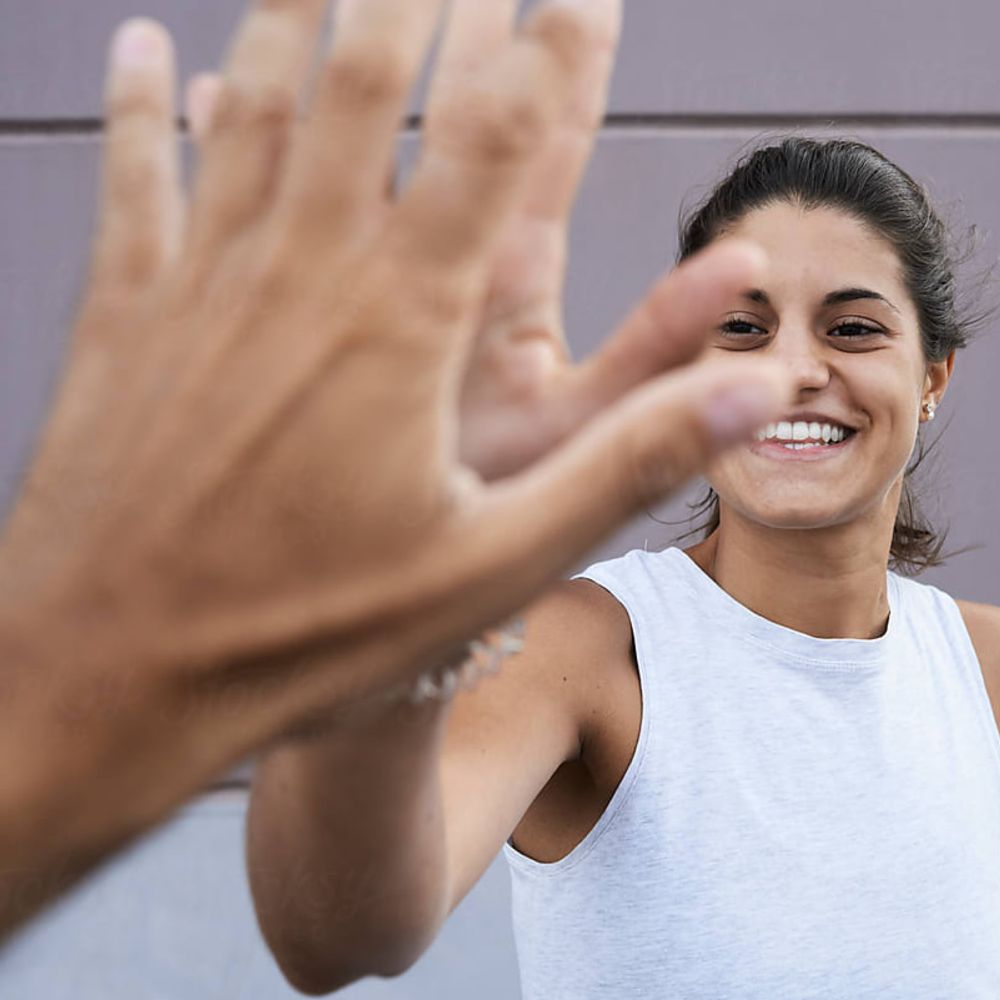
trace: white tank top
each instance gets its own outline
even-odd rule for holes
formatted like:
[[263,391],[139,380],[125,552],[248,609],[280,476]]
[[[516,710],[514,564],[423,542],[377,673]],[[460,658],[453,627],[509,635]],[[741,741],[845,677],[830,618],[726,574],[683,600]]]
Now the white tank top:
[[512,879],[513,923],[525,1000],[1000,1000],[1000,740],[979,664],[956,603],[941,589],[886,571],[890,618],[886,634],[871,640],[815,638],[762,618],[729,596],[679,548],[656,552],[634,551],[580,573],[608,590],[628,611],[634,636],[643,705],[638,742],[629,766],[599,821],[569,854],[555,863],[539,863],[504,844]]

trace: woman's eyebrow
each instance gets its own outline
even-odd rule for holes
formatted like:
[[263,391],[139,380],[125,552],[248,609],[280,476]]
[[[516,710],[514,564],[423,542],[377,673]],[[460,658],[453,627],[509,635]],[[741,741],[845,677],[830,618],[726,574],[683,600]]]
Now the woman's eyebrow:
[[899,314],[897,307],[883,295],[873,290],[860,287],[848,287],[831,292],[824,297],[822,305],[826,307],[857,300],[875,300],[880,301]]
[[[901,315],[899,310],[893,303],[880,293],[873,290],[861,287],[846,287],[828,293],[822,300],[823,308],[858,300],[876,300],[882,302],[895,312]],[[744,292],[744,298],[770,307],[771,303],[766,292],[761,289],[754,288]]]

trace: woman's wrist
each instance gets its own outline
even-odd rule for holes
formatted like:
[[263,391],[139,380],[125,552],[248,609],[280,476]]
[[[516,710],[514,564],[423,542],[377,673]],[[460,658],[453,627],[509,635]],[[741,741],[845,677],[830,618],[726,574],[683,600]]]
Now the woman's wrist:
[[457,661],[435,671],[427,671],[408,689],[406,696],[411,703],[420,704],[429,700],[449,701],[459,690],[473,690],[482,678],[494,675],[499,671],[505,659],[520,652],[523,648],[524,622],[522,617],[516,616],[501,625],[487,630],[478,638],[471,640],[463,654]]

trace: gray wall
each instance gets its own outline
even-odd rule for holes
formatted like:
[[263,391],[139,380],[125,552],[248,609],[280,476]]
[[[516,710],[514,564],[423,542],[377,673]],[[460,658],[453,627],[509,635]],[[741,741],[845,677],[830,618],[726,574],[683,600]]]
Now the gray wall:
[[[1000,9],[986,0],[956,0],[945,9],[929,0],[842,0],[837,4],[766,0],[747,5],[718,0],[690,3],[631,0],[609,118],[588,176],[574,228],[567,314],[574,353],[581,357],[603,338],[632,301],[673,256],[678,206],[702,193],[743,145],[761,132],[793,127],[829,134],[852,134],[872,142],[929,185],[958,230],[974,221],[983,235],[980,268],[994,261],[1000,210],[995,191],[1000,161],[1000,75],[993,42],[1000,34]],[[215,64],[242,1],[148,0],[138,10],[121,0],[0,1],[0,288],[0,508],[9,501],[44,409],[82,278],[95,189],[100,87],[106,38],[119,19],[137,12],[159,16],[176,33],[186,72]],[[243,793],[237,787],[208,793],[93,879],[0,954],[0,999],[32,997],[39,1000],[265,998],[289,996],[257,935],[242,868]],[[988,418],[1000,367],[1000,339],[988,328],[959,361],[936,427],[951,422],[928,482],[930,514],[951,525],[950,546],[982,545],[922,578],[958,596],[1000,605],[999,536],[994,517],[1000,481],[1000,443]],[[371,980],[343,992],[346,997],[510,999],[518,994],[509,918],[507,869],[497,860],[417,967],[397,981]],[[636,545],[665,545],[678,530],[646,516],[594,553],[599,558]],[[699,489],[695,484],[655,514],[678,520]]]

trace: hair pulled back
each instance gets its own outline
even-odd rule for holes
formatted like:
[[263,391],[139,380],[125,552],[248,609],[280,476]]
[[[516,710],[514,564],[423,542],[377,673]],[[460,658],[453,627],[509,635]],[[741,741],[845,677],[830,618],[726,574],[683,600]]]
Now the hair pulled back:
[[[727,232],[753,210],[782,201],[808,208],[835,207],[855,218],[892,245],[900,262],[902,279],[916,309],[924,357],[928,363],[938,362],[968,343],[971,323],[963,322],[956,309],[956,261],[946,227],[935,211],[923,186],[871,146],[849,139],[818,140],[794,135],[747,153],[710,195],[681,221],[678,261],[682,261]],[[918,434],[916,460],[905,470],[902,492],[894,528],[888,566],[911,577],[946,560],[941,553],[947,531],[939,536],[922,513],[910,479],[929,452],[922,434]],[[710,486],[707,495],[693,505],[691,518],[708,516],[680,538],[702,531],[705,538],[719,525],[719,497]]]

